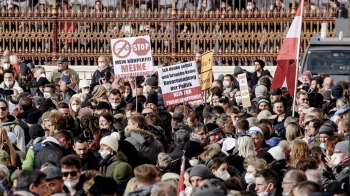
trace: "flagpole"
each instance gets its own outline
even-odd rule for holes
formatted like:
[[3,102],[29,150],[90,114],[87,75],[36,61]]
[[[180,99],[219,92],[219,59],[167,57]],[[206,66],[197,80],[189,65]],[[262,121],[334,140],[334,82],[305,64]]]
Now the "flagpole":
[[[299,37],[298,35],[298,43],[296,59],[295,78],[294,92],[293,101],[293,105],[296,105],[296,96],[297,92],[298,78],[298,73],[300,54],[300,47],[301,33]],[[300,3],[302,4],[298,6],[301,6],[301,14],[300,12],[301,21],[300,21],[298,29],[301,31],[303,15],[303,12],[304,0],[301,0]],[[292,111],[292,116],[295,117],[295,106]]]

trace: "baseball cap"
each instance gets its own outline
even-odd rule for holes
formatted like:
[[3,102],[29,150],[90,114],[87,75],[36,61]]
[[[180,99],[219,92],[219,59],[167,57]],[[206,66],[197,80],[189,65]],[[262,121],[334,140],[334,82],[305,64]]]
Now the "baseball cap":
[[257,135],[258,134],[263,135],[263,134],[262,130],[258,127],[256,126],[254,126],[250,128],[247,132],[248,135],[253,135],[251,134]]
[[279,88],[275,89],[270,92],[270,95],[282,95],[282,90]]
[[276,115],[272,115],[270,111],[266,110],[261,111],[258,115],[257,118],[259,121],[263,119],[273,120],[274,119],[278,116]]
[[61,80],[61,81],[66,83],[69,84],[71,83],[71,80],[69,76],[67,75],[62,75]]
[[63,175],[60,168],[54,166],[51,166],[47,167],[43,170],[41,171],[46,174],[46,180],[61,179],[62,179]]
[[181,113],[174,113],[172,118],[178,120],[183,121],[184,117],[185,116]]
[[109,103],[102,101],[100,101],[96,107],[97,110],[104,109],[111,110]]
[[68,58],[65,56],[60,56],[58,60],[57,61],[58,64],[65,62],[68,62]]

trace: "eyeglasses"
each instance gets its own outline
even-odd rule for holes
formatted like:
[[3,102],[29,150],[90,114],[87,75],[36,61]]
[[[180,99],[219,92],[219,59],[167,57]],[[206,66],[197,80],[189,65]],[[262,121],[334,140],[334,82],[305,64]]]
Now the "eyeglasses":
[[304,99],[301,100],[303,101],[308,101],[309,99],[308,98],[304,98]]
[[150,113],[143,113],[144,116],[146,116],[152,113],[153,112],[148,112]]
[[254,130],[249,130],[248,133],[249,134],[259,135],[257,134],[261,135],[263,134],[259,131],[255,130]]
[[68,177],[68,175],[72,176],[73,177],[77,175],[78,171],[73,171],[69,172],[62,172],[62,173],[64,177]]
[[5,111],[7,110],[7,107],[0,107],[0,110]]

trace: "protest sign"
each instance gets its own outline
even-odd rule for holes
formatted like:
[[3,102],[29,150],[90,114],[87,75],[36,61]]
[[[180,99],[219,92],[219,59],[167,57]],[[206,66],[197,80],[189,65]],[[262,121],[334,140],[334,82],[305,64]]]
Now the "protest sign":
[[153,67],[153,62],[151,49],[150,36],[139,36],[141,37],[136,37],[113,39],[111,41],[111,47],[113,59],[114,71],[116,78],[132,77],[139,76],[149,75],[154,72]]
[[242,101],[243,108],[246,108],[251,106],[251,102],[248,88],[247,77],[245,73],[241,74],[238,75],[238,80],[240,88],[241,93]]
[[190,61],[192,62],[188,62],[160,68],[158,70],[159,77],[165,106],[173,105],[202,99],[202,93],[200,84],[198,76],[198,73],[195,61]]
[[213,51],[209,51],[202,54],[201,65],[201,74],[200,78],[201,82],[201,86],[203,91],[208,89],[211,88],[212,82],[212,72],[213,60],[213,56],[214,52]]

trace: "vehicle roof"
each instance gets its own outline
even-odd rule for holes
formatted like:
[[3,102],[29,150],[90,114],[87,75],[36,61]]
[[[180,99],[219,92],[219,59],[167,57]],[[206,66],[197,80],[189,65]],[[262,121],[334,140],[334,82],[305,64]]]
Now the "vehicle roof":
[[338,38],[324,38],[320,40],[313,39],[309,41],[309,46],[313,47],[316,46],[350,46],[350,38],[342,38],[344,39],[340,41]]

